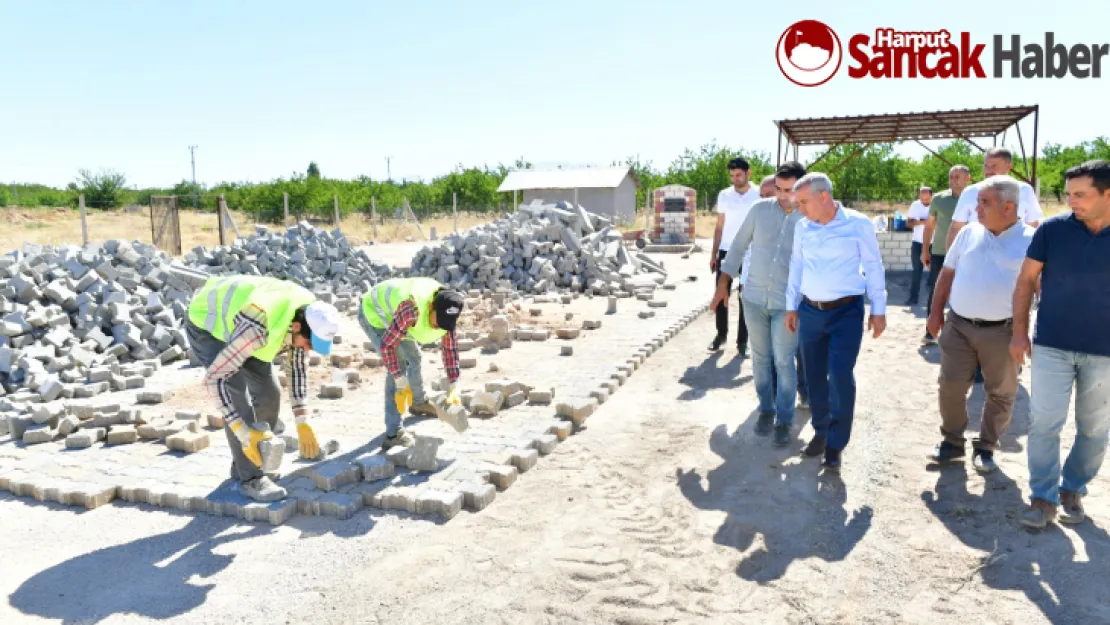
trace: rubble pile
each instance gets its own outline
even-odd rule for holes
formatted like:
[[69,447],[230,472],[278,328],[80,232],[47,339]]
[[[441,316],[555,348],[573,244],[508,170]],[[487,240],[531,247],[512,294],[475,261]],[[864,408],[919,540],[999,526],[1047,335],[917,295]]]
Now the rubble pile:
[[652,290],[667,279],[662,264],[636,252],[629,252],[622,243],[622,234],[614,228],[608,219],[566,202],[547,204],[535,199],[531,204],[521,206],[516,214],[447,238],[439,247],[425,247],[413,257],[411,273],[431,277],[461,290],[489,290],[508,289],[526,293],[542,294],[554,291],[591,292],[607,296],[610,292]]

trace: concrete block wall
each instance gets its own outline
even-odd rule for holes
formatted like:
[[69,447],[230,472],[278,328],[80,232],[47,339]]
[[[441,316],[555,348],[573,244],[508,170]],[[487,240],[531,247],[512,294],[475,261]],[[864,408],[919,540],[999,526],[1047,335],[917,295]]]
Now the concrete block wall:
[[892,232],[888,231],[877,233],[884,266],[887,271],[908,271],[912,270],[911,260],[912,232]]

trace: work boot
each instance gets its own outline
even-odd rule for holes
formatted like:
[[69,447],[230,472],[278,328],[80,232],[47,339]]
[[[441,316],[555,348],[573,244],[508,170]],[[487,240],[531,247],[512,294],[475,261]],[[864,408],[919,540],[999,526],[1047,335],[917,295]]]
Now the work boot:
[[938,344],[938,340],[930,335],[931,334],[926,333],[922,340],[922,345],[927,346],[934,346]]
[[978,473],[985,474],[993,472],[998,468],[993,458],[993,451],[976,449],[973,453],[973,466]]
[[1065,491],[1060,491],[1060,497],[1062,512],[1059,517],[1059,522],[1067,524],[1077,524],[1082,523],[1085,519],[1085,513],[1081,503],[1081,494]]
[[747,345],[742,343],[738,343],[737,346],[738,353],[740,358],[747,358]]
[[826,449],[825,454],[825,458],[821,465],[826,471],[839,472],[841,465],[841,450]]
[[791,429],[789,425],[781,424],[776,426],[775,425],[774,441],[775,447],[784,447],[790,444],[791,436]]
[[256,501],[266,503],[279,501],[283,499],[287,496],[286,490],[275,483],[267,475],[240,483],[239,488],[242,494]]
[[382,444],[383,452],[396,446],[411,447],[415,444],[415,436],[403,428],[400,428],[394,436],[386,436]]
[[1023,514],[1020,521],[1022,525],[1034,529],[1044,529],[1048,523],[1056,519],[1056,506],[1049,502],[1039,499],[1032,499],[1031,504]]
[[[232,462],[229,477],[234,481],[239,482],[244,481],[240,475],[236,467],[234,462]],[[281,476],[280,472],[274,471],[276,472],[269,472],[263,474],[276,482]]]
[[826,450],[826,436],[817,434],[813,437],[804,450],[803,453],[808,456],[813,457],[823,454]]
[[409,413],[413,415],[420,416],[437,417],[438,415],[434,405],[430,401],[426,400],[418,404],[414,404],[409,407]]
[[962,446],[957,446],[947,441],[942,441],[927,458],[933,461],[942,464],[950,463],[964,460],[966,456],[965,448]]
[[754,429],[756,434],[760,436],[764,436],[769,435],[772,431],[774,423],[776,417],[775,413],[760,413]]
[[713,352],[719,351],[725,339],[717,335],[714,339],[708,348],[708,351]]

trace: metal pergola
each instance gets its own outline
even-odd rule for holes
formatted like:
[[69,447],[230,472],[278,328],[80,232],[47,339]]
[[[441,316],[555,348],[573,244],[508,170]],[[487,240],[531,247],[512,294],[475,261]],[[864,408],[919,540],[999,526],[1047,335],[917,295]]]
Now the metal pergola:
[[[846,144],[864,144],[837,165],[830,174],[860,154],[867,144],[914,141],[949,165],[955,165],[921,142],[926,140],[961,139],[983,152],[987,150],[973,139],[990,137],[997,146],[1000,134],[1005,141],[1005,134],[1011,126],[1016,129],[1025,171],[1013,173],[1035,187],[1037,176],[1037,150],[1039,115],[1039,105],[1026,106],[870,115],[782,120],[774,122],[779,130],[776,166],[789,154],[791,144],[794,149],[794,160],[798,160],[798,150],[801,145],[828,145],[829,149],[806,167],[814,166],[839,147]],[[1030,115],[1034,117],[1031,169],[1019,123]],[[787,141],[784,153],[783,138]],[[1028,178],[1023,172],[1032,172]]]

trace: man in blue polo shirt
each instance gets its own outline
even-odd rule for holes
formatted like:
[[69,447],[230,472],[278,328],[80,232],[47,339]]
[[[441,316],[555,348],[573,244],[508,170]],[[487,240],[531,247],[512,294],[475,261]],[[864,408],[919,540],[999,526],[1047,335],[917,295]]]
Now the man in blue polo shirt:
[[[1044,221],[1031,240],[1014,295],[1014,324],[1010,352],[1019,363],[1031,355],[1031,423],[1027,442],[1032,503],[1020,520],[1027,527],[1042,528],[1057,517],[1057,506],[1061,506],[1060,523],[1080,524],[1085,517],[1081,501],[1088,483],[1097,475],[1105,455],[1110,427],[1110,298],[1110,161],[1092,160],[1068,170],[1065,175],[1067,200],[1072,213],[1059,215]],[[1073,390],[1075,394],[1076,439],[1061,470],[1060,461],[1060,435],[1066,420]],[[1028,333],[1031,302],[1039,278],[1043,287],[1032,345]]]

